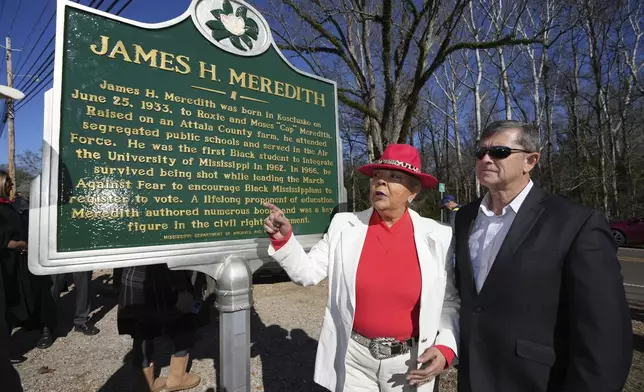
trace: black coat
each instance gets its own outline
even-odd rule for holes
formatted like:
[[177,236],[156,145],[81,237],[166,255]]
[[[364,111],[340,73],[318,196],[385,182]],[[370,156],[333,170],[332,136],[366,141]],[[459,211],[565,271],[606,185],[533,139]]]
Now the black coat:
[[456,222],[456,276],[461,298],[458,392],[621,392],[628,375],[632,357],[632,328],[615,244],[606,220],[600,213],[560,197],[549,195],[534,185],[523,203],[502,245],[480,293],[475,288],[468,239],[479,210],[481,199],[459,209]]
[[145,266],[127,267],[123,269],[117,319],[119,334],[129,335],[134,339],[143,339],[150,340],[160,336],[168,336],[173,337],[184,334],[193,333],[201,326],[200,319],[193,314],[184,314],[175,308],[179,291],[187,291],[192,293],[192,287],[188,273],[182,270],[176,271],[169,270],[166,264],[158,264]]
[[[5,317],[0,317],[0,378],[4,390],[8,392],[22,392],[21,382],[18,374],[10,363],[9,342],[10,332]],[[6,303],[2,268],[0,268],[0,315],[4,316],[6,312]],[[0,247],[6,247],[9,241],[8,232],[1,228],[5,226],[3,219],[0,219]]]
[[0,245],[0,265],[4,279],[4,288],[7,308],[5,314],[9,327],[24,326],[35,328],[46,326],[54,329],[57,325],[55,304],[51,292],[52,281],[50,276],[41,276],[32,274],[28,269],[27,256],[19,251],[7,248],[8,240],[19,241],[26,241],[28,234],[26,223],[24,219],[16,210],[12,204],[0,203],[0,219],[7,234],[6,242]]

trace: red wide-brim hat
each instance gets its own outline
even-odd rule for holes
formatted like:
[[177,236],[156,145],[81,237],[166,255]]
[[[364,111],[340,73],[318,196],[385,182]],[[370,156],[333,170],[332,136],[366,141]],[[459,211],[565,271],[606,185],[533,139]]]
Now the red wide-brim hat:
[[375,169],[397,170],[402,171],[419,179],[423,188],[434,188],[438,185],[438,180],[430,174],[422,173],[420,169],[421,165],[420,155],[416,148],[407,144],[389,144],[383,153],[381,158],[372,163],[360,167],[357,170],[371,178]]

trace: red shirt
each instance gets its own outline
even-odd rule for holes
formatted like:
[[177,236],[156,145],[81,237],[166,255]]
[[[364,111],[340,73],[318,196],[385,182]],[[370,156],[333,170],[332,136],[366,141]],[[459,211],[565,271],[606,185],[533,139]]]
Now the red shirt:
[[[355,285],[356,305],[353,329],[360,334],[369,338],[382,337],[394,337],[402,341],[419,335],[419,311],[422,282],[414,235],[413,224],[408,210],[391,228],[384,222],[375,209],[370,221],[358,266]],[[456,355],[448,346],[436,345],[447,361],[448,368]],[[271,238],[271,243],[276,251],[286,244],[292,235],[291,231],[284,239],[278,241]]]
[[378,337],[393,337],[402,341],[419,335],[418,327],[421,287],[421,273],[417,255],[412,222],[408,210],[391,228],[384,222],[378,213],[374,211],[370,221],[358,266],[355,286],[356,304],[353,328],[357,333],[372,339]]

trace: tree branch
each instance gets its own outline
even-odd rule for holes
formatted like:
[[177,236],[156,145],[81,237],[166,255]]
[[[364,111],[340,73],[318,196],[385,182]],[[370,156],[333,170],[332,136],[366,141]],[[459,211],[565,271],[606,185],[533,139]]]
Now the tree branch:
[[378,113],[376,113],[369,108],[363,104],[352,100],[343,93],[338,90],[338,100],[350,107],[378,121],[379,120]]

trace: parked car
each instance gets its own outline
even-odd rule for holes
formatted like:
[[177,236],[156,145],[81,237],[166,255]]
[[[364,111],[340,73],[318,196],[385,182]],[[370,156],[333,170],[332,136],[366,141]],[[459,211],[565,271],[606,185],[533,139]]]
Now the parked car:
[[627,220],[615,221],[611,221],[610,224],[613,236],[618,246],[631,245],[639,245],[644,244],[644,216],[639,218],[636,218]]

